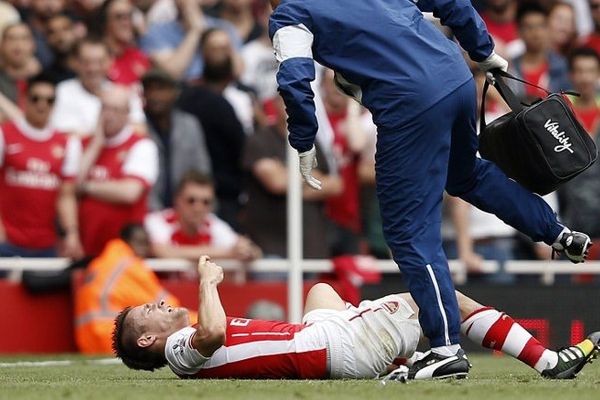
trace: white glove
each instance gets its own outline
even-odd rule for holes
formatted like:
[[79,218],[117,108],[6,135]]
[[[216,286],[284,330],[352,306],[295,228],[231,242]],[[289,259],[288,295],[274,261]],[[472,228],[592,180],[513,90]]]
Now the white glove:
[[497,69],[507,72],[508,68],[508,61],[498,55],[493,51],[488,58],[481,62],[477,63],[479,68],[486,73],[486,78],[490,83],[494,84],[494,79],[490,70]]
[[300,172],[304,180],[308,185],[314,189],[318,190],[322,190],[321,182],[314,177],[311,173],[313,168],[317,167],[316,149],[314,145],[311,149],[307,151],[299,153]]
[[483,61],[478,63],[477,62],[478,66],[482,71],[487,72],[493,69],[500,69],[505,72],[508,70],[508,61],[503,58],[494,52],[492,52],[490,56]]

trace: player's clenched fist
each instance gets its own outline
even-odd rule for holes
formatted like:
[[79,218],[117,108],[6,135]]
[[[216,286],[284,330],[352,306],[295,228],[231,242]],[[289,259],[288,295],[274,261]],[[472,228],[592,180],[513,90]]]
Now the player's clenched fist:
[[200,257],[198,264],[198,271],[201,283],[209,283],[216,284],[220,283],[223,279],[223,268],[214,263],[210,261],[210,257],[205,255]]

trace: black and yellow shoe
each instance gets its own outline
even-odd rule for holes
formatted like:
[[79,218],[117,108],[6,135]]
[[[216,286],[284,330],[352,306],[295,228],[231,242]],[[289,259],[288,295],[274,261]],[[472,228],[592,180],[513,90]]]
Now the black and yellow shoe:
[[583,341],[573,346],[563,348],[558,351],[558,364],[553,368],[544,370],[541,374],[543,378],[554,379],[571,379],[575,378],[577,374],[587,363],[591,363],[593,359],[597,356],[600,351],[600,331],[591,334]]

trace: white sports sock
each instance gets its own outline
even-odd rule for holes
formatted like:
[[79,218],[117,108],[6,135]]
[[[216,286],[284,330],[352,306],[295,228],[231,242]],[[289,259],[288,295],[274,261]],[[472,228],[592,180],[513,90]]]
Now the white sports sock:
[[458,344],[453,344],[455,345],[445,346],[435,347],[431,348],[432,352],[442,356],[447,356],[445,357],[456,355],[457,353],[461,348],[462,347]]

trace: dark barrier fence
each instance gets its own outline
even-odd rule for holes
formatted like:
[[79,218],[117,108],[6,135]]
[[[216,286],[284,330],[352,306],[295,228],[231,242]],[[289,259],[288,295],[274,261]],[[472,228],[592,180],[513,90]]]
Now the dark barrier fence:
[[[507,313],[520,323],[545,345],[555,348],[578,342],[591,332],[600,330],[600,286],[595,284],[583,285],[557,284],[553,286],[542,286],[537,283],[527,283],[505,286],[474,283],[457,287],[460,291],[485,305],[490,306]],[[372,285],[363,288],[363,298],[376,298],[386,294],[407,290],[398,277],[390,277],[386,276],[382,283],[376,286]],[[464,347],[470,351],[478,351],[482,349],[472,344],[467,339],[463,341]]]

